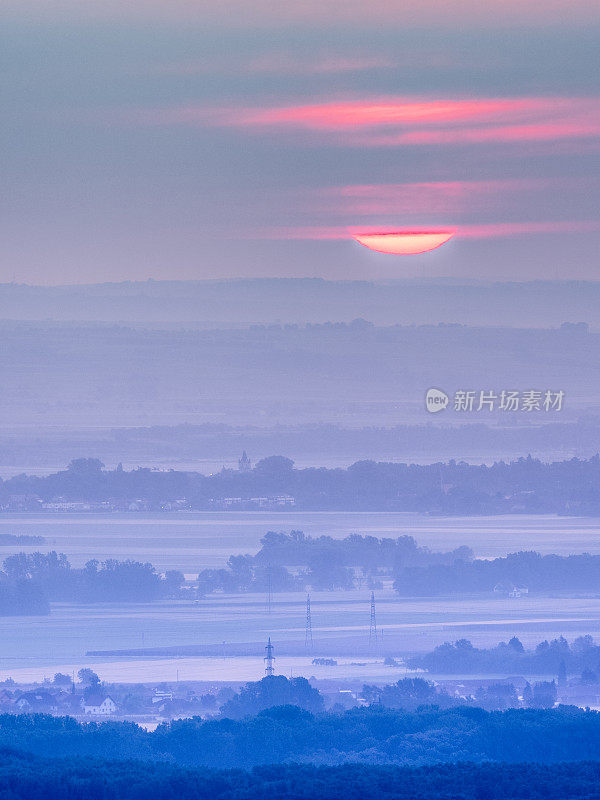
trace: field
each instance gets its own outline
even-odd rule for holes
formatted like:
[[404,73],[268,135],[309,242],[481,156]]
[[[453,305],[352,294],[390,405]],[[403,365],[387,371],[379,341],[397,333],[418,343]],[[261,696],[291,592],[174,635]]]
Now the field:
[[[340,539],[353,533],[394,538],[406,534],[414,536],[419,544],[434,550],[450,550],[461,545],[471,546],[477,557],[490,558],[521,550],[536,550],[542,553],[600,553],[600,519],[587,517],[561,517],[549,515],[524,515],[453,517],[439,517],[408,513],[358,512],[177,512],[173,513],[83,514],[0,514],[0,532],[43,536],[47,540],[44,546],[18,548],[30,552],[38,549],[65,552],[74,566],[82,566],[88,559],[129,558],[153,563],[158,570],[179,569],[194,578],[201,568],[223,566],[230,554],[254,553],[259,549],[261,537],[269,530],[288,531],[296,529],[313,536],[327,535]],[[14,548],[0,547],[0,559],[13,552]]]
[[[0,679],[11,675],[24,681],[92,665],[104,679],[126,681],[171,680],[245,680],[261,676],[264,641],[269,634],[277,646],[278,670],[284,674],[387,679],[403,675],[405,670],[383,667],[383,656],[426,650],[444,641],[467,637],[477,644],[490,644],[517,634],[527,645],[562,634],[570,638],[587,633],[600,637],[600,596],[584,598],[518,597],[407,599],[397,597],[389,588],[376,593],[378,646],[369,645],[369,590],[312,594],[313,650],[305,650],[305,595],[276,595],[270,614],[264,596],[210,597],[197,603],[184,601],[147,605],[55,606],[50,617],[0,618]],[[491,557],[522,549],[536,549],[543,553],[600,552],[600,520],[587,518],[525,517],[440,518],[403,514],[318,513],[205,513],[146,515],[8,515],[0,517],[0,532],[45,536],[47,544],[34,549],[64,551],[75,566],[91,558],[133,558],[154,563],[159,570],[176,568],[193,577],[205,566],[221,566],[230,553],[255,552],[265,531],[301,529],[310,534],[342,537],[354,532],[393,537],[407,533],[434,550],[469,544],[479,557]],[[88,651],[143,650],[139,655],[85,656]],[[326,656],[338,659],[338,667],[313,667],[312,656]],[[175,648],[197,648],[197,652],[174,658]],[[16,548],[1,548],[3,558]],[[173,649],[161,654],[159,648]]]

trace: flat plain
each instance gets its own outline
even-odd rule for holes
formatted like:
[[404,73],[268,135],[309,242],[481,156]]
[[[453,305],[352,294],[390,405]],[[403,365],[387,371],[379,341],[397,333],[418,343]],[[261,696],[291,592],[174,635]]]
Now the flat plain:
[[[50,617],[0,617],[0,678],[39,679],[90,664],[104,679],[136,682],[173,679],[244,680],[261,676],[264,641],[271,635],[279,653],[278,668],[281,672],[321,677],[384,678],[394,672],[382,664],[384,656],[427,650],[438,644],[465,637],[482,646],[516,635],[527,645],[563,634],[570,639],[589,633],[600,638],[600,597],[477,597],[408,599],[397,596],[389,587],[376,592],[378,643],[369,645],[369,590],[365,587],[350,592],[312,592],[313,649],[305,651],[305,594],[276,594],[269,614],[264,595],[211,596],[204,599],[150,604],[75,606],[55,603]],[[132,558],[153,563],[159,571],[179,568],[191,579],[204,567],[223,566],[231,553],[255,553],[266,531],[299,529],[313,536],[325,534],[339,539],[354,532],[383,538],[409,534],[433,550],[448,550],[463,544],[472,547],[477,557],[489,558],[531,548],[543,553],[600,553],[600,520],[594,518],[541,516],[465,517],[444,518],[407,514],[363,513],[183,513],[161,514],[53,515],[20,514],[0,516],[0,532],[45,536],[46,544],[35,547],[1,547],[0,558],[18,550],[55,550],[66,553],[73,565],[80,566],[91,558]],[[205,652],[174,657],[167,649],[162,655],[159,648],[191,648],[198,646]],[[329,656],[339,661],[338,668],[312,666],[313,656]],[[136,654],[86,656],[89,651],[121,651],[142,651]]]

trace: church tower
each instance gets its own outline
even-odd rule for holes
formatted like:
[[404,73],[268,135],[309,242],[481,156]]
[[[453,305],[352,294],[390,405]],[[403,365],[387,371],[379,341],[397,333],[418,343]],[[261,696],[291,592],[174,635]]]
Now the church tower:
[[238,461],[238,468],[240,472],[247,472],[251,470],[251,462],[247,455],[246,451],[244,449],[242,456]]

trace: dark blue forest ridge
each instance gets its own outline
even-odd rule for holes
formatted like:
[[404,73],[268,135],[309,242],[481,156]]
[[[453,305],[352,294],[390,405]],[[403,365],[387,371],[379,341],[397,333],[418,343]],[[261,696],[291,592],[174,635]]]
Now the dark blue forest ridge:
[[551,765],[531,764],[444,764],[414,769],[391,766],[349,764],[333,767],[320,767],[304,764],[281,764],[255,768],[251,771],[186,770],[169,764],[134,761],[103,761],[92,759],[42,759],[19,751],[0,750],[0,796],[5,800],[152,800],[291,800],[364,800],[368,798],[384,800],[593,800],[600,797],[600,762],[580,762]]
[[93,757],[103,759],[130,759],[160,761],[190,768],[225,768],[248,769],[264,764],[297,762],[331,766],[352,762],[374,765],[391,764],[415,767],[444,762],[537,762],[549,764],[567,761],[600,761],[600,713],[569,706],[552,709],[513,709],[489,712],[479,708],[456,707],[442,710],[435,707],[423,707],[412,712],[382,708],[377,706],[338,713],[311,713],[294,706],[277,706],[238,720],[227,718],[203,720],[197,717],[170,721],[149,732],[129,722],[79,723],[71,718],[42,715],[0,716],[0,746],[25,751],[40,757]]

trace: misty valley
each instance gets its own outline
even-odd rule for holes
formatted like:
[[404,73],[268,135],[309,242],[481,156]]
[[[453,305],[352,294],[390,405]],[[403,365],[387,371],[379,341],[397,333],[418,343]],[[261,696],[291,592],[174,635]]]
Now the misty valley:
[[[600,559],[596,520],[537,516],[478,518],[470,520],[474,538],[465,540],[463,520],[386,515],[294,513],[293,524],[307,523],[310,535],[297,529],[257,533],[274,518],[266,513],[195,516],[184,511],[140,520],[137,512],[104,516],[19,514],[2,517],[11,530],[29,530],[30,535],[5,534],[0,582],[0,629],[4,648],[0,676],[4,680],[3,711],[17,713],[16,698],[39,685],[47,693],[39,711],[81,715],[79,671],[93,670],[117,704],[110,717],[150,722],[179,716],[183,711],[212,715],[220,708],[215,695],[261,677],[266,637],[273,638],[279,674],[304,676],[325,696],[328,707],[370,705],[396,695],[391,707],[469,704],[492,708],[550,706],[562,701],[588,707],[600,699],[600,650],[593,639],[600,637]],[[572,535],[577,538],[580,555],[553,553],[554,542]],[[496,537],[494,552],[473,550],[474,539],[487,529]],[[132,684],[144,685],[145,702],[122,704]],[[428,690],[421,694],[403,696],[396,687],[411,679]],[[77,699],[74,709],[55,699],[57,692],[68,700],[71,684]],[[169,702],[151,703],[152,694],[164,691]],[[543,701],[534,700],[536,686],[548,687]],[[103,560],[97,558],[97,530],[102,533]],[[55,676],[65,675],[66,686],[55,685]],[[207,706],[189,697],[210,696]],[[367,536],[355,530],[369,522]],[[24,630],[22,614],[31,615]],[[221,556],[213,547],[220,538]]]
[[600,800],[600,95],[598,85],[600,4],[584,0],[278,0],[2,0],[0,47],[2,99],[0,253],[0,800]]

